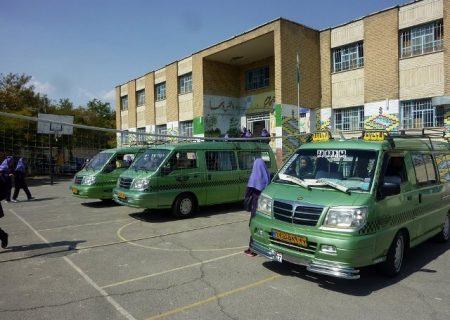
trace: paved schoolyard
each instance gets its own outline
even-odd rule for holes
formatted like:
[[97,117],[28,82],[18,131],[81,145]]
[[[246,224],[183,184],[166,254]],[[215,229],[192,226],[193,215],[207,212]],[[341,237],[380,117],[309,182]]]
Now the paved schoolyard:
[[443,245],[428,242],[413,250],[407,259],[403,275],[395,279],[387,279],[377,274],[373,268],[363,269],[361,280],[347,281],[311,274],[301,267],[267,261],[260,257],[250,258],[242,253],[248,243],[248,213],[241,210],[240,204],[202,208],[195,217],[185,220],[174,220],[168,211],[148,212],[93,200],[73,198],[68,189],[70,180],[56,180],[53,186],[43,179],[34,181],[31,191],[38,201],[3,204],[6,216],[0,220],[0,226],[10,234],[10,247],[5,250],[0,249],[0,319],[269,319],[447,319],[450,312],[450,261],[449,244]]

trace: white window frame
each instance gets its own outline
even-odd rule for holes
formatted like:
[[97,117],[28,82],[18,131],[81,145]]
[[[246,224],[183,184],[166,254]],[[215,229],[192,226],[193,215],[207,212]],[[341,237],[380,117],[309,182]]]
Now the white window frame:
[[124,95],[126,96],[121,96],[120,101],[120,103],[121,111],[125,111],[128,110],[128,95]]
[[179,78],[179,94],[184,94],[192,92],[192,72],[181,75]]
[[155,85],[155,97],[156,101],[162,101],[166,99],[166,82],[162,82]]
[[439,127],[444,126],[444,106],[432,106],[432,99],[419,99],[417,100],[401,101],[400,110],[400,116],[402,127],[403,129],[418,128],[435,127]]
[[139,142],[145,142],[146,140],[146,128],[144,127],[140,127],[136,129],[136,133],[137,139],[135,139]]
[[190,121],[183,121],[179,123],[180,133],[181,136],[193,137],[193,122],[192,120]]
[[401,58],[416,56],[443,50],[443,41],[444,37],[443,20],[438,20],[433,22],[413,27],[400,32],[400,54]]
[[136,102],[138,107],[140,106],[144,106],[145,104],[145,89],[141,89],[136,92]]
[[333,112],[334,124],[334,128],[344,131],[364,130],[364,106],[359,106],[357,107],[344,108],[338,109],[334,109]]
[[364,55],[363,42],[356,42],[351,44],[333,49],[333,72],[338,72],[350,70],[359,68],[364,66]]

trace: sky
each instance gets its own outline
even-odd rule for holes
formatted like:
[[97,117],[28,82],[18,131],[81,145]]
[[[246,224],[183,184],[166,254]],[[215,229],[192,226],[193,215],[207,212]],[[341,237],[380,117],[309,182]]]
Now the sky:
[[173,62],[189,56],[196,52],[281,17],[297,22],[318,30],[336,26],[375,12],[394,6],[411,2],[410,0],[230,0],[224,1],[206,0],[39,0],[0,0],[0,73],[26,74],[32,77],[32,83],[37,91],[44,94],[56,102],[60,99],[67,98],[77,106],[83,106],[94,98],[110,103],[114,107],[115,87]]

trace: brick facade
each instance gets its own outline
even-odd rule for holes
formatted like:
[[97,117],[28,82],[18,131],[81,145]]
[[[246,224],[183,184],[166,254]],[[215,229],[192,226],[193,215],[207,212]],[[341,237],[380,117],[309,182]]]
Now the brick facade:
[[144,113],[145,120],[147,125],[154,125],[155,123],[155,101],[154,78],[154,73],[152,72],[145,75],[145,109]]
[[387,99],[398,99],[399,95],[399,54],[398,45],[399,41],[398,22],[398,9],[396,8],[374,15],[364,18],[364,25],[364,94],[365,102],[381,101]]
[[128,128],[136,128],[137,124],[137,115],[136,110],[137,112],[136,101],[136,82],[137,81],[133,80],[128,82]]
[[166,76],[166,111],[167,121],[170,122],[174,121],[178,121],[179,108],[178,105],[178,68],[177,63],[173,63],[166,66],[165,70]]
[[320,33],[320,59],[321,93],[321,108],[330,108],[332,103],[331,98],[331,66],[332,62],[331,57],[331,30],[327,30]]

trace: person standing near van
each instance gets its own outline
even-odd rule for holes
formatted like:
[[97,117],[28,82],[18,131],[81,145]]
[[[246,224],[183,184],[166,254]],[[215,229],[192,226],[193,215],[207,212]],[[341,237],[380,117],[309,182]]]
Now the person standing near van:
[[[0,175],[0,217],[1,219],[4,215],[3,209],[1,203],[1,202],[7,195],[8,191],[6,187],[6,183],[5,179],[3,175]],[[0,228],[0,238],[1,246],[2,248],[6,248],[8,244],[8,235],[5,231]]]
[[10,203],[11,199],[12,180],[13,174],[13,157],[8,155],[0,165],[0,175],[2,179],[2,183],[4,184],[4,198],[2,196],[2,199],[7,199],[5,200]]
[[29,201],[34,199],[31,194],[28,188],[26,181],[26,163],[24,159],[20,158],[18,161],[17,165],[14,172],[15,178],[15,187],[12,202],[17,202],[17,199],[20,189],[23,189]]
[[[251,197],[251,214],[249,222],[249,227],[250,225],[251,219],[255,216],[257,207],[258,199],[261,193],[265,187],[269,184],[270,180],[270,174],[262,158],[256,158],[253,164],[252,172],[249,179],[247,186],[245,198]],[[256,256],[255,252],[254,254],[248,247],[244,252],[247,256]],[[249,247],[250,247],[251,240],[250,239]]]

